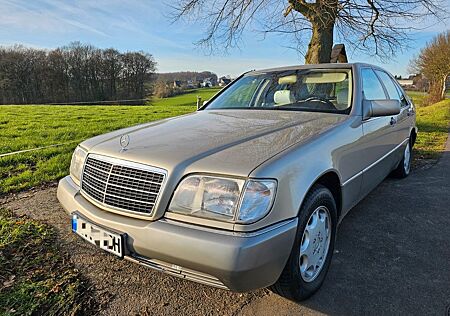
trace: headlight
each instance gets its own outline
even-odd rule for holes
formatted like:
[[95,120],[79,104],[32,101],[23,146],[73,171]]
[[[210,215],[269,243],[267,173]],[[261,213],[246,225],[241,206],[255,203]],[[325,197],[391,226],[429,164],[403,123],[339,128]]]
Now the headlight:
[[276,182],[272,180],[248,180],[247,183],[241,179],[222,178],[207,176],[189,176],[182,181],[176,190],[169,207],[169,211],[194,216],[232,222],[247,223],[256,221],[266,215],[270,209],[275,192],[276,186]]
[[222,220],[229,221],[233,220],[239,201],[240,194],[245,181],[225,178],[218,178],[206,176],[190,176],[182,181],[176,191],[169,207],[169,211],[195,216]]
[[83,167],[84,162],[87,155],[87,152],[79,146],[78,145],[72,156],[72,158],[70,168],[70,173],[72,177],[73,180],[79,185],[80,183],[81,175]]

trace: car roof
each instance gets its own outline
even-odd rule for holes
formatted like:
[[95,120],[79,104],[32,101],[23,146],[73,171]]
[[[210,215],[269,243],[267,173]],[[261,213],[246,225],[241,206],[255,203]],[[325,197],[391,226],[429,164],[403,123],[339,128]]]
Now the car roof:
[[364,67],[379,68],[380,70],[380,67],[373,65],[365,63],[325,63],[321,64],[314,64],[298,65],[286,66],[282,67],[272,68],[257,70],[252,70],[247,73],[251,74],[273,72],[285,71],[303,69],[347,69],[355,67],[356,68]]

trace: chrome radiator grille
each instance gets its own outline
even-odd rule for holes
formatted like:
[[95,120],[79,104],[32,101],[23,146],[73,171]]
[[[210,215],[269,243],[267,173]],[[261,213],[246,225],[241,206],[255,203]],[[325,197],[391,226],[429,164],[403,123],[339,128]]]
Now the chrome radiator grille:
[[145,215],[150,215],[155,205],[165,177],[165,171],[152,167],[112,158],[95,155],[89,155],[85,163],[82,177],[81,186],[82,192],[97,202],[103,205],[114,209],[133,212]]

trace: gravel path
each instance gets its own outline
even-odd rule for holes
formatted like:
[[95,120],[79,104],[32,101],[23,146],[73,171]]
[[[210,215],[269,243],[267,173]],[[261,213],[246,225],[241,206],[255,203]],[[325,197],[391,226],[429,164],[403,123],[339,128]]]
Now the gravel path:
[[0,203],[17,212],[48,223],[57,228],[63,247],[70,255],[75,266],[90,279],[94,286],[94,294],[101,306],[103,315],[250,315],[385,314],[429,314],[444,315],[450,302],[450,142],[449,138],[446,151],[438,163],[429,169],[415,171],[409,178],[402,180],[387,179],[363,201],[353,209],[340,226],[336,249],[330,271],[321,290],[309,300],[301,304],[295,304],[265,290],[244,294],[238,294],[212,288],[187,281],[180,280],[116,258],[97,249],[71,233],[69,219],[57,202],[55,187],[26,192],[1,200]]

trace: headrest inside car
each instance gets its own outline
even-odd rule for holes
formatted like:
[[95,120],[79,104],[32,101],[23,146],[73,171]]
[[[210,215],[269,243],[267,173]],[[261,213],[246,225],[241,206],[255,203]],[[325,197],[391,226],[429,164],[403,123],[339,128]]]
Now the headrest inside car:
[[274,101],[276,105],[283,105],[292,103],[291,95],[291,91],[289,90],[279,90],[274,93]]
[[346,87],[346,89],[342,89],[337,92],[336,97],[336,108],[339,110],[345,110],[349,105],[349,91]]

